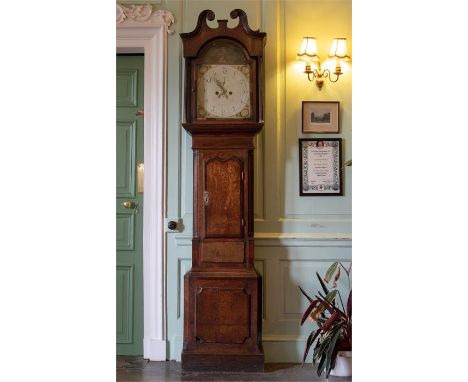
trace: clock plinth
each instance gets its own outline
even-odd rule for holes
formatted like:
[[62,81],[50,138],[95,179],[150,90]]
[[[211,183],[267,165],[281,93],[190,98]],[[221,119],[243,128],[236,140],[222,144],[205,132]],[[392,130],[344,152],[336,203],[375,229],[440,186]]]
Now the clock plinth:
[[[182,369],[186,371],[263,371],[264,363],[263,349],[260,341],[261,333],[260,325],[261,299],[261,278],[253,271],[243,271],[226,273],[222,272],[200,271],[189,271],[185,277],[184,293],[188,296],[185,307],[185,313],[188,318],[185,323],[187,334],[193,332],[194,336],[184,336],[184,348],[182,354]],[[195,307],[195,312],[190,312],[190,307]]]
[[182,355],[182,369],[188,371],[218,370],[223,371],[263,371],[264,357],[261,341],[262,305],[262,278],[254,269],[253,172],[254,135],[263,127],[262,113],[261,72],[265,34],[249,29],[245,12],[237,9],[231,12],[231,18],[240,18],[237,28],[228,29],[226,20],[218,20],[219,28],[209,28],[205,19],[214,20],[214,13],[208,10],[201,12],[195,31],[182,34],[187,81],[185,95],[185,119],[183,126],[192,136],[192,146],[194,157],[194,216],[192,248],[192,268],[184,276],[184,343]]

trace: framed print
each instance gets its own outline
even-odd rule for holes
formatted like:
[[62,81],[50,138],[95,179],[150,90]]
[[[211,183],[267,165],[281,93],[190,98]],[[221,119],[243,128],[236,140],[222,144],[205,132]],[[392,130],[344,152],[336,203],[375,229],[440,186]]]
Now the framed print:
[[339,133],[339,102],[335,101],[330,102],[316,101],[302,101],[302,133]]
[[300,196],[343,196],[342,171],[342,152],[341,148],[342,142],[342,138],[330,138],[328,139],[315,138],[311,139],[299,139],[299,162]]

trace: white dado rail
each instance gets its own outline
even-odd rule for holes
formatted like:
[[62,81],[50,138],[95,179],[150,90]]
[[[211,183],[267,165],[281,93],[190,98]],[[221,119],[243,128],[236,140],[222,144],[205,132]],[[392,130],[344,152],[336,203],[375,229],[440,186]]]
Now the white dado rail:
[[[297,246],[302,247],[351,247],[352,235],[351,233],[255,233],[254,236],[256,246],[275,247],[293,247]],[[175,239],[177,246],[192,246],[192,235],[175,234]]]

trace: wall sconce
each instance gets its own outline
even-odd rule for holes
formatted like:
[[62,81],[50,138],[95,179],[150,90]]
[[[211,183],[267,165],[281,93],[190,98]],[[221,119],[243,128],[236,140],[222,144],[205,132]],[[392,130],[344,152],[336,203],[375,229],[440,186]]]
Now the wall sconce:
[[[331,82],[337,82],[339,78],[343,73],[341,70],[341,60],[346,61],[350,61],[350,58],[347,54],[346,38],[337,38],[333,40],[329,52],[328,57],[335,60],[335,71],[332,73],[337,77],[332,80],[332,74],[329,69],[322,70],[320,60],[317,51],[317,42],[315,37],[304,37],[299,51],[297,55],[298,58],[306,61],[305,72],[308,77],[309,81],[313,82],[314,79],[320,91],[323,85],[324,78],[328,78]],[[317,67],[312,70],[310,61],[313,61],[317,63]]]

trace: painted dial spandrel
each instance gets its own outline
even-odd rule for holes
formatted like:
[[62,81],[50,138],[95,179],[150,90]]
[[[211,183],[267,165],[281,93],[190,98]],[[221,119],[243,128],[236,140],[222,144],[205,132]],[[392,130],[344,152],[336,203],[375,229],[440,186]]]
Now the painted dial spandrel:
[[249,118],[251,114],[250,105],[250,69],[248,65],[200,65],[198,72],[197,118]]

